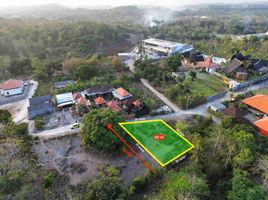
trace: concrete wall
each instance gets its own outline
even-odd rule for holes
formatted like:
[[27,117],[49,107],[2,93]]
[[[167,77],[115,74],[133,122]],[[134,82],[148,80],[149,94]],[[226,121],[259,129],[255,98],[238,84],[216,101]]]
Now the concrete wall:
[[207,97],[207,102],[210,102],[223,97],[227,94],[227,91],[223,91],[225,92],[221,92],[215,95],[214,95]]
[[230,90],[232,91],[237,91],[241,89],[249,86],[263,81],[268,80],[268,74],[266,74],[253,80],[241,83],[235,87]]

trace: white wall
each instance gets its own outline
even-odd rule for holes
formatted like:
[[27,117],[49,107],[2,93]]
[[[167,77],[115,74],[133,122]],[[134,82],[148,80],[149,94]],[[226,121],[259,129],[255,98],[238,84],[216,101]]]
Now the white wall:
[[19,88],[17,88],[9,90],[3,90],[4,95],[7,96],[16,95],[24,93],[23,92],[23,87]]

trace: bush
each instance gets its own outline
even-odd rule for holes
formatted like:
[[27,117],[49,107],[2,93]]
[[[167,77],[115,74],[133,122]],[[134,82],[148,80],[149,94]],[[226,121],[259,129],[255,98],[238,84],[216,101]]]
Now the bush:
[[48,172],[48,174],[43,178],[44,182],[44,187],[47,188],[51,187],[55,179],[55,174],[52,172]]
[[0,123],[7,124],[12,118],[12,117],[11,113],[7,110],[1,110],[0,108]]
[[34,121],[34,125],[36,130],[43,130],[44,126],[45,123],[43,118],[39,116],[35,118]]

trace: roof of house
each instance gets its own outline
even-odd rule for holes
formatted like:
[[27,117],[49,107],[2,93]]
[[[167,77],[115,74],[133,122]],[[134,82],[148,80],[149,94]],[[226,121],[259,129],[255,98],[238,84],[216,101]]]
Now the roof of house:
[[81,97],[77,99],[78,104],[83,105],[87,105],[87,99],[85,97],[81,96]]
[[107,105],[110,109],[114,111],[118,111],[122,110],[118,105],[119,102],[115,100],[113,100],[109,102],[108,101]]
[[142,100],[138,99],[133,102],[131,103],[136,107],[140,107],[141,105],[141,101]]
[[230,116],[234,118],[240,118],[244,117],[247,113],[246,111],[239,109],[235,107],[229,107],[224,110],[223,111],[224,114]]
[[239,60],[243,60],[244,58],[243,54],[240,52],[236,53],[235,55],[233,55],[231,60],[235,59],[235,58]]
[[76,100],[77,100],[82,97],[81,93],[79,92],[75,92],[77,93],[73,93],[73,99]]
[[254,70],[259,70],[264,67],[268,67],[268,60],[264,60],[260,59],[261,60],[252,60]]
[[266,114],[268,114],[268,95],[255,95],[255,96],[245,99],[242,101],[243,103],[256,109]]
[[212,57],[213,56],[209,56],[204,60],[206,61],[198,62],[197,61],[197,65],[202,68],[208,68],[219,67],[219,65],[213,62]]
[[99,97],[94,100],[95,102],[95,104],[99,105],[103,104],[107,103],[106,102],[103,97]]
[[86,93],[89,95],[100,94],[104,94],[109,93],[115,89],[110,85],[97,85],[99,86],[95,86],[90,88],[86,90]]
[[72,93],[70,92],[71,93],[67,93],[56,95],[56,100],[58,104],[62,104],[70,102],[70,103],[74,103],[74,101]]
[[120,87],[115,90],[120,96],[125,97],[131,95],[128,93],[129,92],[124,89],[125,88]]
[[0,89],[7,90],[9,90],[19,88],[23,86],[23,81],[21,80],[9,79],[9,80],[0,84]]
[[75,83],[74,80],[67,80],[63,81],[58,81],[54,83],[54,86],[57,88],[61,88],[67,85],[73,85]]
[[224,72],[227,74],[229,74],[236,70],[238,68],[244,64],[236,58],[234,58],[230,64],[226,67],[224,68]]
[[261,132],[261,133],[266,136],[268,136],[267,133],[268,135],[268,117],[264,117],[266,118],[263,118],[255,122],[254,123],[255,126],[264,131]]
[[52,98],[51,95],[45,95],[47,96],[42,96],[31,98],[29,100],[29,104],[30,106],[34,105],[38,105],[46,103],[51,102]]

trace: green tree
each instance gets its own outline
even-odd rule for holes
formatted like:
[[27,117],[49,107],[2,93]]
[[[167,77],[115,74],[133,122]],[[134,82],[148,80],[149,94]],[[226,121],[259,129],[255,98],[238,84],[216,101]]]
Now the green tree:
[[196,71],[192,71],[192,69],[189,73],[189,74],[191,78],[191,80],[193,80],[197,78],[197,75]]
[[255,183],[249,179],[249,174],[245,171],[238,169],[234,169],[233,176],[232,180],[231,181],[232,186],[231,190],[228,195],[228,200],[263,200],[267,199],[265,197],[266,195],[260,186],[259,186]]
[[12,115],[11,114],[8,110],[4,110],[0,109],[0,123],[6,124],[12,119]]
[[181,66],[181,58],[180,54],[176,54],[175,56],[172,56],[166,59],[166,65],[171,69],[173,70],[171,71],[178,71],[179,66]]
[[89,113],[84,116],[83,121],[82,131],[83,133],[83,143],[90,146],[94,147],[99,150],[103,152],[109,152],[118,151],[123,145],[119,138],[116,137],[112,132],[107,129],[107,125],[109,124],[113,124],[114,125],[114,129],[120,134],[120,136],[126,139],[126,134],[116,125],[120,122],[124,121],[119,112],[114,112],[109,109],[101,108],[103,109],[95,109],[93,110]]
[[89,80],[95,76],[97,75],[97,69],[95,65],[93,64],[83,64],[81,65],[74,70],[74,77],[78,80],[84,81]]
[[86,193],[85,198],[88,200],[117,200],[121,199],[120,200],[128,199],[128,193],[126,188],[123,184],[121,179],[117,177],[100,177],[100,178],[94,181],[89,183],[86,189]]

